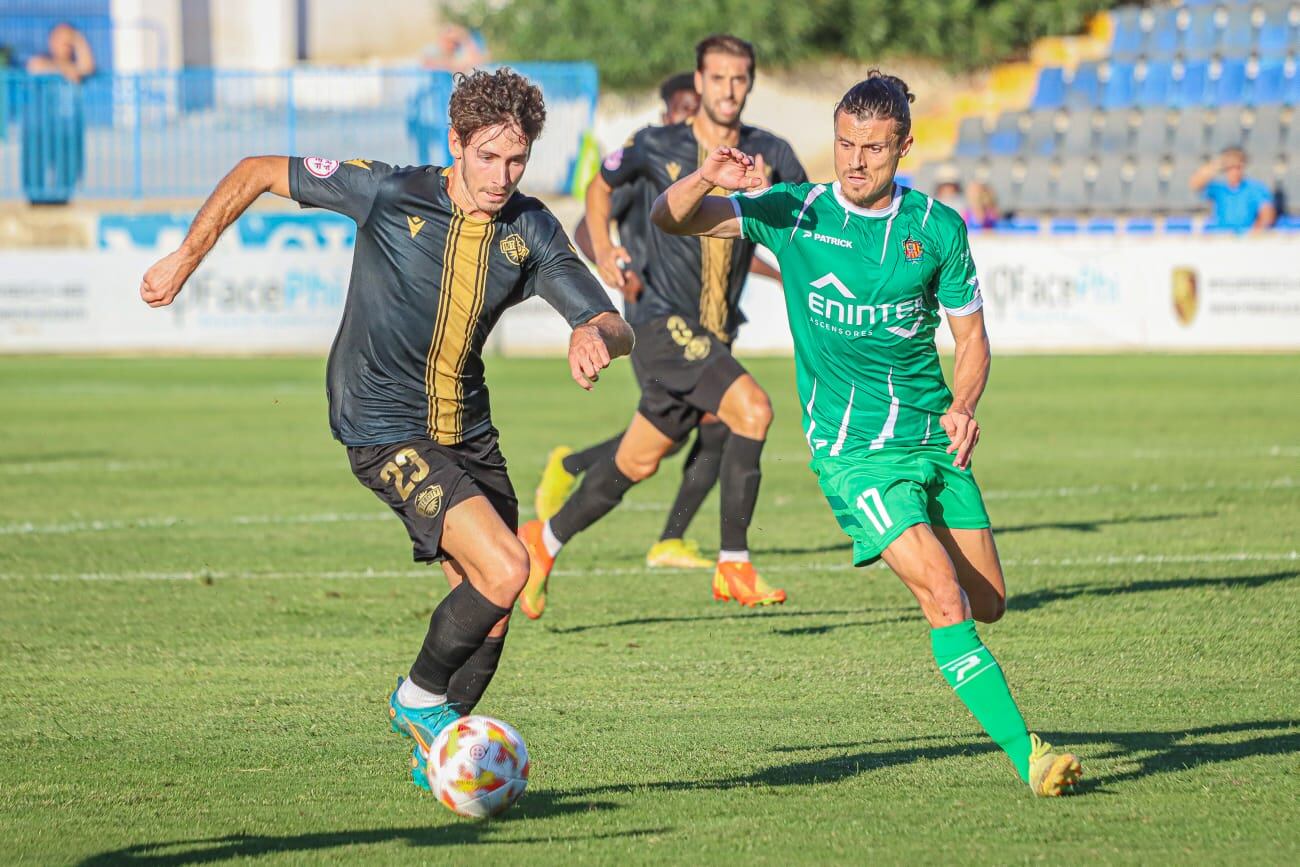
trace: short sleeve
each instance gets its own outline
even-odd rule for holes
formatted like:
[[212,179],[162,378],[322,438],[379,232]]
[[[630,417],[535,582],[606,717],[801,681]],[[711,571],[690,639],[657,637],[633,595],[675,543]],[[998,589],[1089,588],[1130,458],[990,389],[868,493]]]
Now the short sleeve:
[[1217,204],[1228,187],[1221,181],[1216,179],[1210,181],[1205,187],[1202,192],[1202,198]]
[[786,183],[778,183],[766,189],[754,192],[732,194],[730,200],[737,216],[740,220],[742,236],[746,239],[767,248],[778,255],[787,244],[799,218],[804,199],[799,194],[803,188]]
[[290,196],[304,207],[320,207],[348,216],[360,225],[364,223],[369,215],[382,182],[394,169],[387,164],[372,160],[352,159],[344,162],[318,157],[291,157],[289,165]]
[[604,289],[578,257],[576,251],[558,222],[547,213],[547,225],[541,233],[545,238],[538,251],[529,253],[524,286],[524,297],[541,296],[574,328],[605,312],[617,312]]
[[631,183],[640,178],[647,163],[645,138],[646,130],[642,130],[629,139],[623,146],[607,155],[601,163],[601,177],[612,189]]
[[967,316],[983,308],[983,301],[976,269],[969,245],[966,223],[954,221],[953,242],[943,256],[938,274],[937,287],[937,298],[950,316]]

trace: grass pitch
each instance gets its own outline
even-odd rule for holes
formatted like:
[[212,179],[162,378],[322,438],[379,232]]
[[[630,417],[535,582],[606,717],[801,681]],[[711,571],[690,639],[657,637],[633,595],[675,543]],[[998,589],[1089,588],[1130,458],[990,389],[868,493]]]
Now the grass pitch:
[[[676,459],[563,554],[545,619],[514,622],[501,670],[480,710],[516,724],[535,758],[530,792],[499,821],[461,821],[407,781],[408,744],[388,732],[384,698],[413,656],[444,585],[438,572],[413,566],[401,524],[350,476],[343,450],[327,434],[321,360],[7,359],[0,362],[0,861],[49,864],[350,863],[712,863],[929,862],[1296,863],[1300,858],[1300,627],[1298,363],[1282,356],[998,358],[981,414],[986,433],[975,458],[1011,583],[1010,613],[982,634],[1003,665],[1031,727],[1084,758],[1087,779],[1079,797],[1035,801],[933,669],[925,625],[903,587],[884,569],[857,570],[808,469],[788,360],[753,362],[778,410],[752,542],[765,574],[792,594],[784,608],[750,612],[709,602],[709,573],[644,571],[641,557],[658,532],[678,477]],[[488,370],[503,447],[525,505],[550,446],[587,443],[619,430],[636,402],[624,361],[588,396],[569,382],[563,361],[495,361]],[[716,496],[692,529],[707,548],[717,544]]]

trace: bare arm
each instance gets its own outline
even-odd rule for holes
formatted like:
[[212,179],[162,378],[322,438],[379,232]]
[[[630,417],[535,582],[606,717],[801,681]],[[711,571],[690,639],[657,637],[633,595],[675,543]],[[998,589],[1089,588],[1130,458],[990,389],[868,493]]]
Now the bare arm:
[[607,367],[613,358],[630,354],[634,342],[632,329],[622,317],[615,313],[604,312],[573,329],[570,340],[569,359],[573,379],[586,390],[591,390],[592,384],[598,380],[599,371]]
[[764,261],[756,255],[751,258],[749,273],[779,281],[781,280],[781,272]]
[[[618,287],[625,298],[630,301],[636,301],[642,293],[644,286],[637,272],[629,267],[622,267],[618,269],[623,278],[623,285]],[[574,240],[575,244],[584,257],[594,264],[598,263],[591,236],[587,228],[587,224],[585,214],[574,234]],[[629,253],[621,247],[612,247],[617,257],[619,250],[627,256],[623,259],[627,266],[631,266],[631,258]]]
[[178,295],[185,283],[225,230],[263,193],[270,192],[286,198],[290,197],[289,182],[289,158],[281,156],[246,157],[227,175],[222,179],[197,214],[181,246],[155,264],[146,272],[140,287],[141,298],[152,307],[167,306]]
[[625,278],[624,271],[620,264],[630,262],[631,256],[624,247],[614,244],[610,234],[612,187],[598,173],[588,187],[586,197],[587,210],[584,223],[591,245],[591,257],[596,265],[601,278],[607,285],[620,289],[624,288]]
[[1218,156],[1207,162],[1195,171],[1188,181],[1190,189],[1194,192],[1199,193],[1218,175],[1221,169],[1221,160]]
[[1274,204],[1270,203],[1264,203],[1260,208],[1251,232],[1257,233],[1269,230],[1274,224],[1277,218],[1277,210]]
[[980,438],[980,427],[974,416],[976,407],[987,385],[991,360],[990,349],[982,310],[963,316],[947,316],[956,346],[953,382],[953,401],[947,412],[939,419],[951,442],[947,453],[955,453],[954,466],[964,469],[969,466],[971,455]]
[[74,81],[79,81],[95,73],[95,59],[89,43],[85,35],[78,31],[73,37],[73,58],[70,76],[66,70],[64,75]]
[[709,195],[715,187],[734,190],[750,190],[759,188],[765,182],[753,173],[754,161],[738,149],[722,146],[714,151],[696,171],[674,183],[657,198],[652,209],[651,218],[656,226],[669,234],[684,235],[700,235],[732,239],[741,237],[741,223],[732,204],[727,198]]

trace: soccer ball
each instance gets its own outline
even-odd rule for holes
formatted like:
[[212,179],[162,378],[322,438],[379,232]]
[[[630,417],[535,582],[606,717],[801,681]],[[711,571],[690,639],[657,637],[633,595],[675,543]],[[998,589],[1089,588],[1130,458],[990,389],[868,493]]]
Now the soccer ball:
[[496,719],[482,716],[466,716],[446,727],[431,745],[428,764],[431,790],[444,805],[459,815],[471,818],[484,818],[497,815],[512,805],[526,789],[531,765],[523,739],[513,727]]

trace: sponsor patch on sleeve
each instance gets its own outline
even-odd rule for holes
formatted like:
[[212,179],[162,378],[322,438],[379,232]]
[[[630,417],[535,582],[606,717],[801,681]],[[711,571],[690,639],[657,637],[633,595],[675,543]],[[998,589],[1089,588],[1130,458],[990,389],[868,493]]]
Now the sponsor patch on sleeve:
[[619,148],[605,157],[603,165],[606,170],[613,171],[618,170],[623,160],[624,148]]
[[311,174],[316,177],[322,179],[328,178],[336,172],[340,165],[339,161],[332,159],[317,157],[309,157],[304,159],[304,165]]

